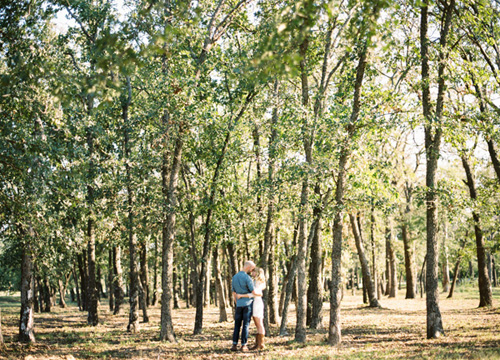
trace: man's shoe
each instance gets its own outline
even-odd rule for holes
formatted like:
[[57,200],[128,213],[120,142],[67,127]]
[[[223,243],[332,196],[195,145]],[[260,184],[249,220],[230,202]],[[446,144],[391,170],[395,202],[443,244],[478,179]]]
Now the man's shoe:
[[248,345],[243,345],[242,347],[241,345],[240,351],[243,352],[248,352],[249,350],[247,346]]
[[233,344],[230,350],[233,351],[237,351],[238,349],[238,348],[237,344]]

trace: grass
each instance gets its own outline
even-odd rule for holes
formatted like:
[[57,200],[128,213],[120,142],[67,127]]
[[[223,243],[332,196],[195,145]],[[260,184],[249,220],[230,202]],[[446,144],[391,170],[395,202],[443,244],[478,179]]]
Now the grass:
[[[471,285],[458,287],[453,299],[447,299],[445,294],[441,294],[440,305],[446,335],[432,341],[425,338],[426,313],[425,297],[405,301],[402,290],[396,299],[381,298],[382,309],[371,309],[362,304],[360,292],[354,295],[347,291],[342,304],[342,343],[337,347],[330,347],[326,341],[328,334],[328,302],[324,307],[324,329],[308,331],[306,344],[296,343],[293,339],[295,313],[292,308],[289,317],[289,331],[291,335],[287,337],[278,337],[278,325],[271,325],[271,337],[266,338],[266,351],[243,354],[230,352],[232,329],[232,322],[218,323],[218,309],[212,306],[204,310],[204,327],[202,335],[192,335],[195,312],[194,308],[174,310],[174,325],[178,343],[158,342],[160,311],[159,307],[149,309],[150,323],[141,323],[140,333],[132,334],[126,332],[128,317],[126,306],[122,314],[115,316],[109,313],[106,300],[102,302],[100,309],[100,324],[96,327],[86,326],[86,313],[79,312],[74,303],[63,309],[54,306],[52,313],[35,314],[36,343],[31,345],[20,344],[16,341],[19,317],[19,295],[0,294],[0,305],[2,309],[2,330],[7,349],[0,351],[0,359],[176,359],[180,360],[223,359],[308,359],[312,360],[341,359],[468,359],[500,359],[500,311],[498,304],[500,297],[500,289],[494,289],[494,307],[489,309],[479,309],[477,288]],[[251,325],[251,334],[255,333],[255,327]]]

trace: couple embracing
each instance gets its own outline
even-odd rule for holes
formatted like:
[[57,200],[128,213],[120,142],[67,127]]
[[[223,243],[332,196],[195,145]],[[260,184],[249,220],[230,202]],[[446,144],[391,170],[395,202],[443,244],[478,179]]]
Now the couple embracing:
[[[264,341],[265,331],[263,322],[264,314],[264,304],[262,298],[263,291],[266,287],[265,276],[263,269],[258,267],[251,261],[246,261],[242,270],[232,277],[232,284],[233,296],[236,303],[235,317],[234,315],[235,325],[233,335],[233,344],[231,350],[235,351],[239,350],[243,352],[250,350],[260,350],[264,348]],[[249,349],[247,345],[250,321],[252,316],[257,327],[256,344]],[[241,348],[238,349],[238,341],[240,338],[240,328],[241,330]]]

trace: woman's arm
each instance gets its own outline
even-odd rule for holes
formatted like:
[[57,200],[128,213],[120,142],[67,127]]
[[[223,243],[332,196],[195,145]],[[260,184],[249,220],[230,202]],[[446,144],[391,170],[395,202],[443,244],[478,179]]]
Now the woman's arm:
[[236,299],[243,298],[249,298],[258,297],[262,297],[262,294],[255,292],[255,290],[251,292],[253,293],[240,294],[236,294]]

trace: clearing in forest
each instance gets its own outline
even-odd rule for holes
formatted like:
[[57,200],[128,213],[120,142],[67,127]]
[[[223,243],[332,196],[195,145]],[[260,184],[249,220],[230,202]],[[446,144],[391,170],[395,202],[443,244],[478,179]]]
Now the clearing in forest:
[[[214,307],[205,308],[203,335],[192,335],[195,313],[194,307],[174,310],[174,322],[178,344],[158,342],[160,307],[149,308],[150,323],[141,323],[140,333],[132,334],[125,332],[128,319],[127,306],[121,315],[113,316],[108,312],[106,299],[102,300],[100,310],[100,325],[96,327],[86,326],[86,312],[79,312],[72,302],[65,310],[55,306],[52,313],[37,313],[35,318],[36,344],[28,346],[16,342],[19,317],[19,298],[15,296],[0,296],[2,311],[2,327],[6,348],[0,355],[1,359],[85,359],[90,358],[123,359],[240,359],[244,358],[279,359],[490,359],[500,359],[500,289],[494,289],[495,308],[477,309],[478,301],[477,288],[458,288],[454,299],[447,299],[445,294],[441,294],[440,305],[443,316],[446,335],[436,340],[425,340],[425,297],[411,300],[382,298],[382,309],[371,309],[362,304],[360,294],[346,293],[342,303],[342,345],[336,348],[329,347],[326,342],[329,313],[327,302],[324,307],[324,330],[308,330],[307,344],[300,344],[293,341],[295,313],[292,308],[289,319],[290,337],[277,337],[278,326],[272,324],[270,337],[266,338],[266,351],[234,354],[230,351],[232,330],[232,322],[218,323],[218,309]],[[250,345],[254,340],[255,328],[252,323]]]

